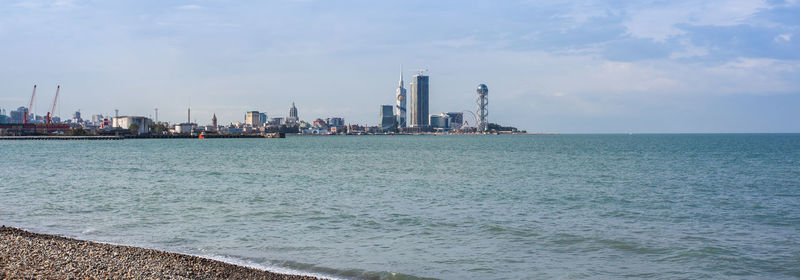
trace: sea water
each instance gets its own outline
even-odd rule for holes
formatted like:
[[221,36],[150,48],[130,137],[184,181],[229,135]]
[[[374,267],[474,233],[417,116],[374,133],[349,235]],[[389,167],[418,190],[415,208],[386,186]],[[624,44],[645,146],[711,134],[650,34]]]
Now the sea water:
[[38,232],[198,255],[261,268],[345,279],[405,279],[428,278],[453,279],[712,278],[775,279],[800,277],[800,134],[691,134],[679,135],[364,136],[290,136],[285,139],[131,139],[116,141],[0,141],[0,223]]

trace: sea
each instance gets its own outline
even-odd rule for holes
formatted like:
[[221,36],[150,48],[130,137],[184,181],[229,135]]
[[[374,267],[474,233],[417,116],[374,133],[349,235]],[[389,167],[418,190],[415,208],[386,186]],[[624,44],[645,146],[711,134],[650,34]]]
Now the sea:
[[609,134],[605,135],[543,135],[289,136],[284,139],[128,139],[116,141],[0,141],[0,224],[81,239],[185,253],[273,271],[345,279],[800,279],[800,134]]

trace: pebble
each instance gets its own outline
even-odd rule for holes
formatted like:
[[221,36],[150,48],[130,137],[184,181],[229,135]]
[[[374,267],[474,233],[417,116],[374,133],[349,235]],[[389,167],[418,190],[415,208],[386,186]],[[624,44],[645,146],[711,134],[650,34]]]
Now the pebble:
[[308,276],[281,274],[227,263],[195,256],[134,247],[91,242],[52,235],[34,233],[12,227],[0,226],[0,279],[270,279],[293,280],[314,280],[319,278]]

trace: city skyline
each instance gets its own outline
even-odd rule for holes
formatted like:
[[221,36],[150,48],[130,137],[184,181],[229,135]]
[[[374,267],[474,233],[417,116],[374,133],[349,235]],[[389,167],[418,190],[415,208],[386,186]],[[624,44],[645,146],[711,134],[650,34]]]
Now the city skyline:
[[800,132],[800,112],[800,59],[798,38],[800,5],[797,1],[683,1],[632,3],[600,1],[437,2],[413,1],[360,2],[286,1],[255,3],[188,1],[177,3],[154,1],[99,3],[83,1],[20,0],[0,2],[0,58],[5,64],[0,69],[0,107],[8,112],[28,103],[33,83],[41,88],[34,109],[37,114],[44,115],[57,85],[63,85],[56,115],[64,119],[76,111],[113,116],[114,108],[125,114],[150,116],[159,107],[159,120],[177,123],[185,119],[185,109],[190,106],[199,123],[208,123],[215,112],[220,123],[239,121],[244,111],[257,110],[286,118],[286,104],[299,103],[308,122],[315,117],[341,116],[353,123],[375,124],[375,104],[396,104],[397,65],[405,65],[405,76],[430,68],[430,113],[475,110],[475,85],[484,83],[492,87],[491,121],[535,132],[577,133],[610,132]]

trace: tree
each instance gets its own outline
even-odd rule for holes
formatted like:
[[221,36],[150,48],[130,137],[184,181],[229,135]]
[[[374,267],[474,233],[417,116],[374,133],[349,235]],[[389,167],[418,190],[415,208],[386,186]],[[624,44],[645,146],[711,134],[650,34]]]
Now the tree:
[[138,124],[136,123],[131,123],[128,128],[132,134],[138,134],[139,128],[140,128]]
[[518,129],[514,127],[508,126],[509,127],[504,126],[494,123],[490,123],[487,125],[487,129],[490,131],[511,131],[515,132],[519,130]]
[[168,123],[164,122],[157,122],[159,123],[154,122],[150,122],[148,125],[152,131],[159,132],[168,131]]
[[77,127],[71,130],[73,131],[71,132],[72,136],[83,136],[87,135],[87,132],[81,127]]

